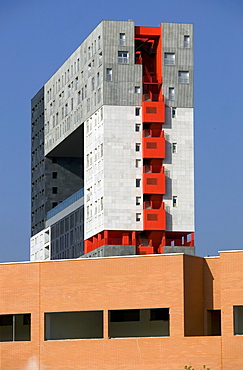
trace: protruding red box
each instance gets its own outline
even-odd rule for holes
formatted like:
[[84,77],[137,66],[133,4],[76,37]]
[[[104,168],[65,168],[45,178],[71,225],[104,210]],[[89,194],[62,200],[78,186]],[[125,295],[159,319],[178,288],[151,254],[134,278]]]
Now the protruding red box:
[[142,104],[142,119],[144,123],[152,123],[150,122],[164,123],[165,121],[165,104],[164,102],[152,101],[143,101]]

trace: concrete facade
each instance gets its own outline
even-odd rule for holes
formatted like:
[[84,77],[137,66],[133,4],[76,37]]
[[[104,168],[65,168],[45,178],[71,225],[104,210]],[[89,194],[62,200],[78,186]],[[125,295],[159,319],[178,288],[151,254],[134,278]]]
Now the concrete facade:
[[[164,247],[183,247],[185,251],[194,251],[194,197],[193,122],[193,26],[189,24],[163,23],[158,27],[137,27],[130,21],[102,21],[53,75],[32,100],[32,236],[49,226],[53,228],[56,241],[52,241],[52,253],[58,247],[58,252],[53,253],[59,258],[79,257],[83,253],[88,253],[104,245],[136,245],[138,254],[163,253]],[[84,194],[84,217],[77,233],[78,246],[67,244],[59,246],[59,242],[63,243],[62,235],[57,235],[57,224],[61,223],[69,208],[61,205],[81,190]],[[78,253],[68,251],[71,247],[78,248]],[[75,202],[69,211],[74,212]],[[56,217],[49,217],[54,212]]]

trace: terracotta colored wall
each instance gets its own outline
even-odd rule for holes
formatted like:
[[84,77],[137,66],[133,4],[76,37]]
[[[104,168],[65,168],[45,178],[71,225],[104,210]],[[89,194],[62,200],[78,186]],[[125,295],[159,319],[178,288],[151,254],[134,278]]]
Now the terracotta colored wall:
[[[232,304],[243,304],[243,273],[241,269],[243,258],[243,252],[241,257],[224,253],[216,263],[211,262],[207,265],[215,278],[221,270],[225,276],[221,277],[222,287],[223,337],[208,337],[204,336],[184,337],[184,292],[186,317],[191,317],[192,321],[189,325],[186,320],[187,328],[201,330],[201,320],[204,310],[200,305],[207,295],[205,279],[205,262],[203,258],[178,255],[139,256],[133,257],[60,261],[54,261],[39,263],[25,263],[0,265],[0,314],[21,313],[32,313],[31,342],[0,343],[0,370],[71,369],[167,369],[183,369],[185,365],[191,365],[197,370],[205,364],[212,370],[233,368],[241,369],[243,342],[243,336],[234,336],[232,330]],[[107,326],[108,309],[151,308],[170,307],[171,320],[170,327],[170,337],[158,338],[130,338],[108,339]],[[44,341],[44,312],[78,311],[81,310],[104,310],[104,339],[85,340]],[[193,293],[193,305],[189,304]],[[221,345],[223,352],[223,358],[221,358]],[[185,284],[183,276],[185,270]]]

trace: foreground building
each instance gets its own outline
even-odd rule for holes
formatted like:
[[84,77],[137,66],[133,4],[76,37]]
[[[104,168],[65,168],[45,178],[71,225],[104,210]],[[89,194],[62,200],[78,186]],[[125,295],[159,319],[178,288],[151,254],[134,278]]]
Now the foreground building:
[[47,82],[32,100],[32,177],[31,260],[74,258],[82,256],[95,256],[145,254],[180,252],[194,254],[194,175],[193,152],[193,26],[189,24],[162,23],[159,27],[137,27],[130,21],[102,21],[87,38]]
[[201,369],[204,365],[213,370],[243,369],[243,251],[220,252],[220,257],[204,258],[180,254],[79,259],[71,260],[0,264],[0,366],[1,370],[70,369],[142,369],[152,370],[184,369],[185,365],[192,365],[195,370]]

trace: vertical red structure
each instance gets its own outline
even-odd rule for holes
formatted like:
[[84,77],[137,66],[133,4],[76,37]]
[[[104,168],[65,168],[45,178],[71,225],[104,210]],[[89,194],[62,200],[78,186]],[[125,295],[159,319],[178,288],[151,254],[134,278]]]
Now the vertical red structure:
[[164,136],[163,125],[165,121],[165,105],[162,87],[163,80],[162,67],[162,25],[158,27],[135,27],[135,43],[136,47],[135,60],[136,64],[142,64],[143,76],[143,93],[142,110],[143,132],[142,146],[143,154],[143,218],[144,230],[141,234],[137,236],[137,254],[143,254],[164,253],[164,247],[168,245],[177,246],[194,246],[194,234],[192,233],[188,239],[187,232],[173,232],[166,231],[166,211],[164,208],[163,195],[166,194],[166,181],[163,160],[166,156],[166,144]]

